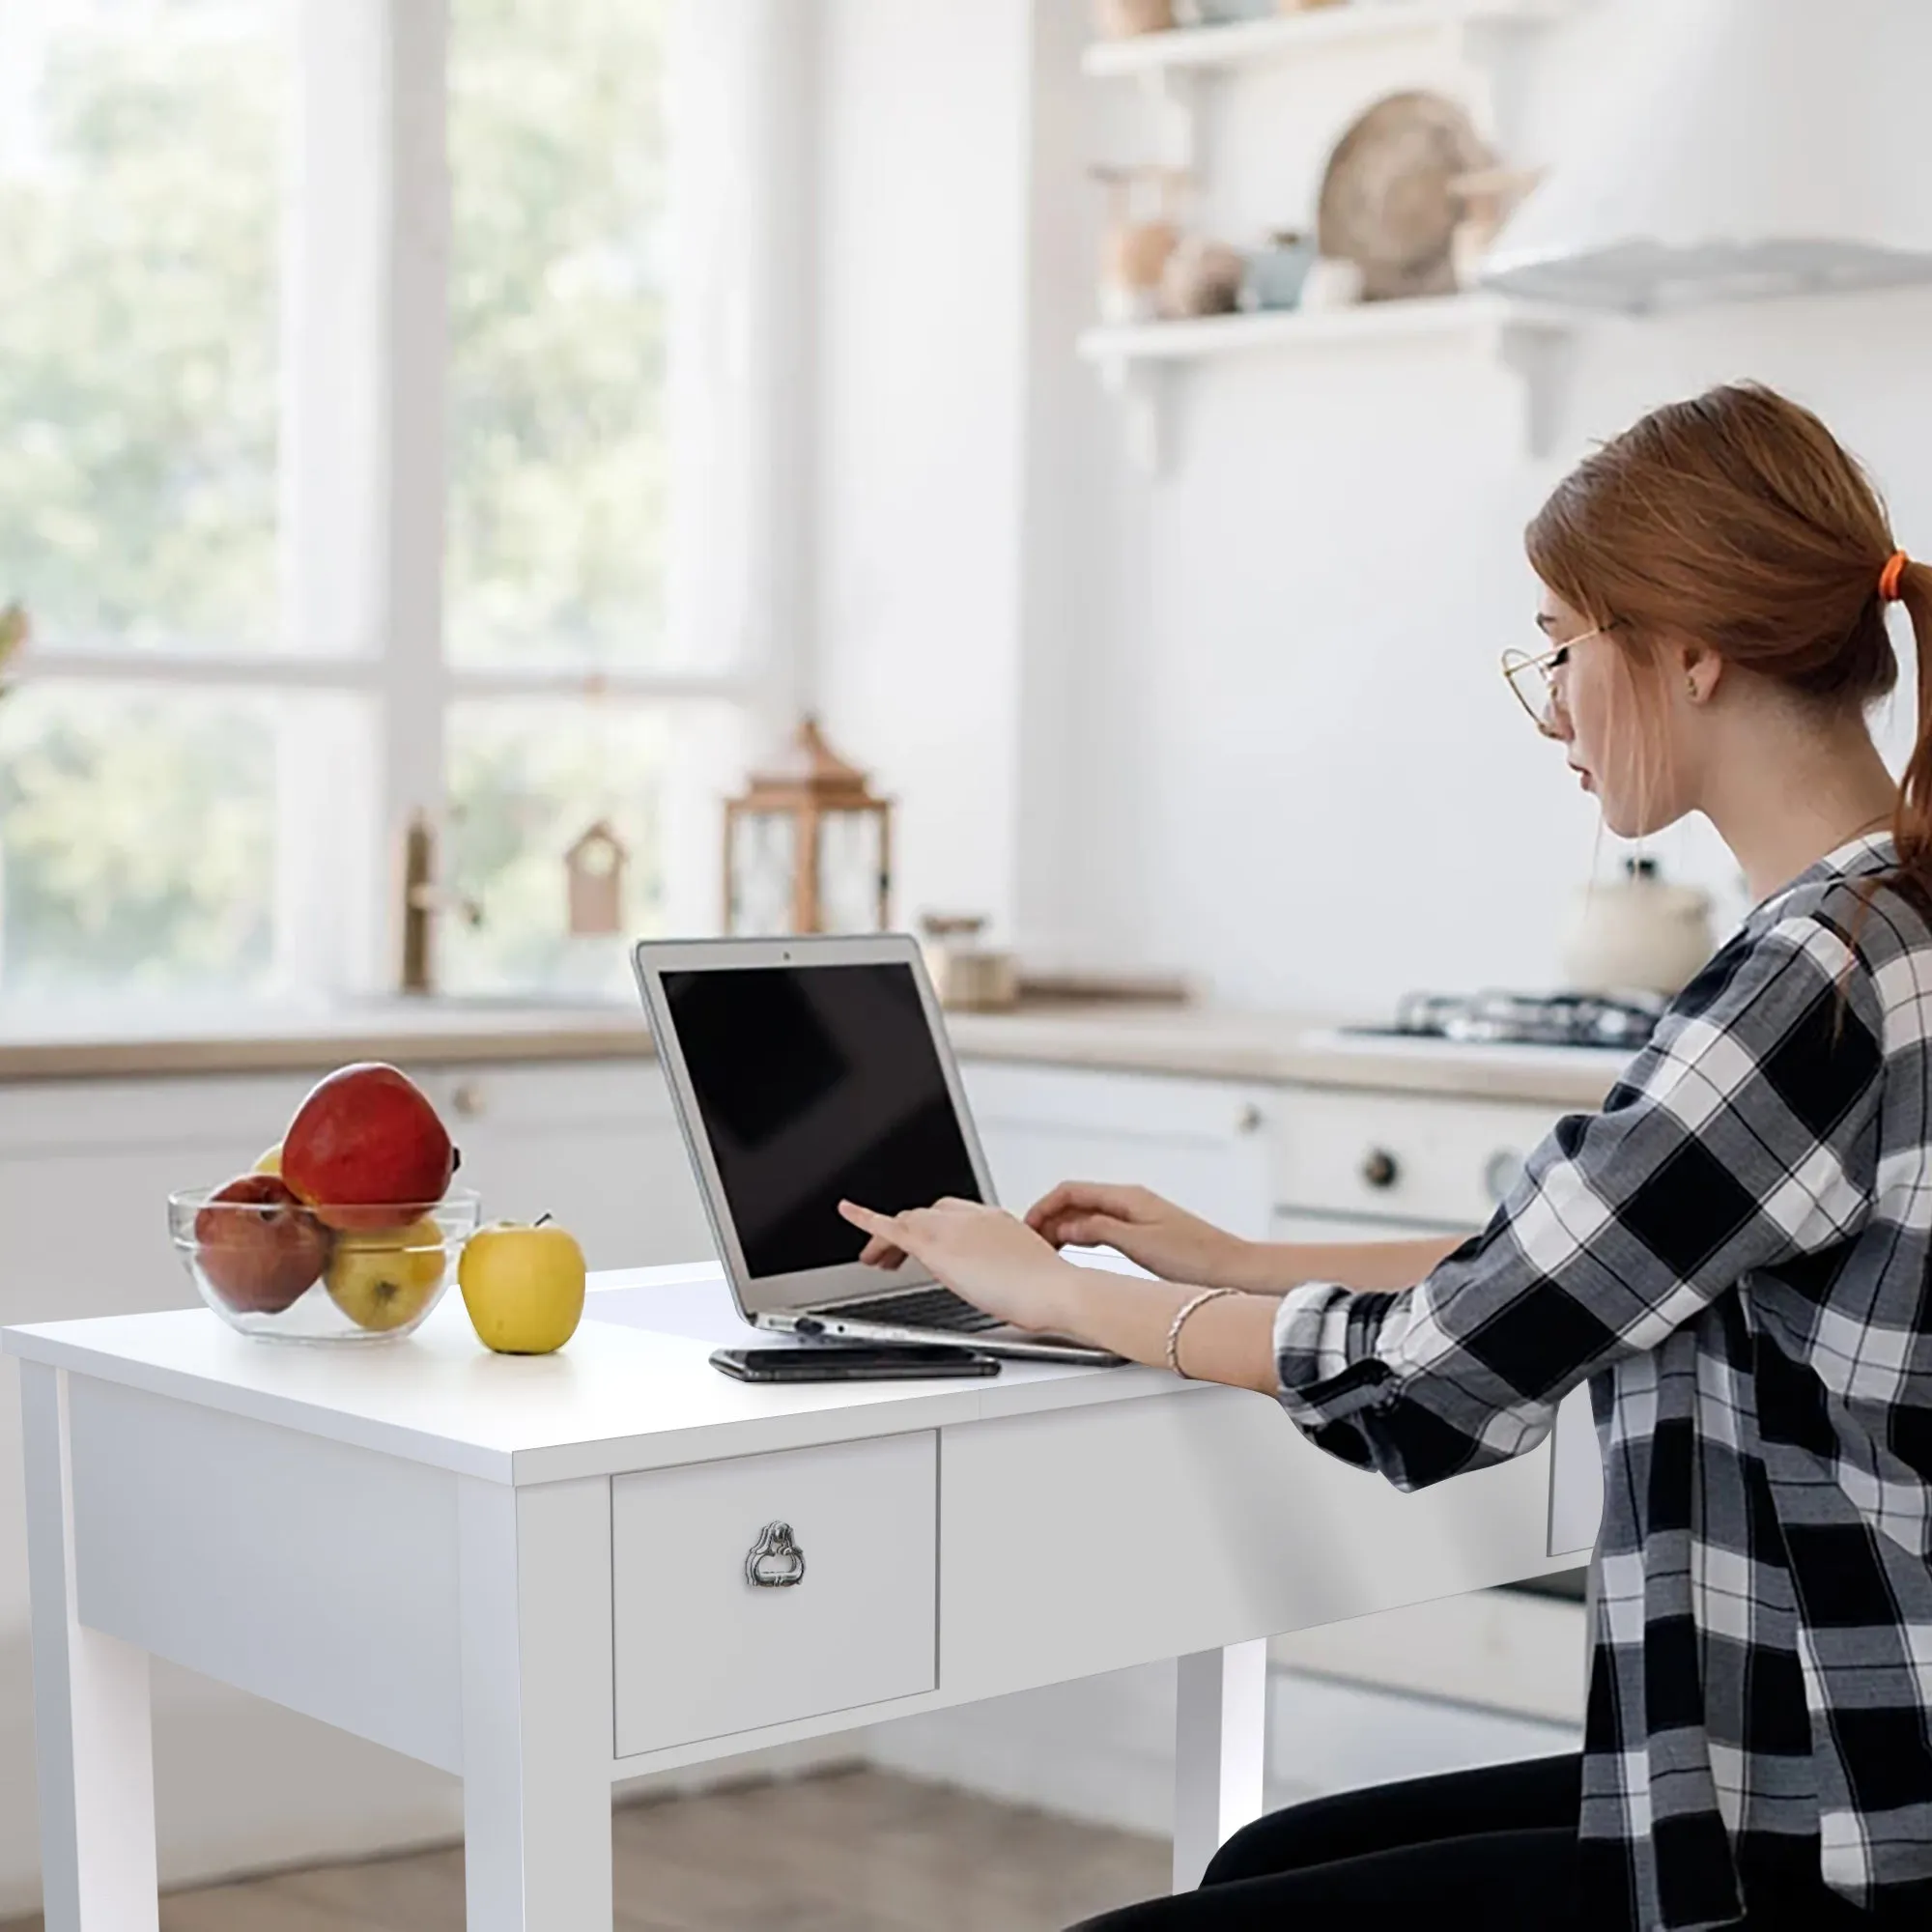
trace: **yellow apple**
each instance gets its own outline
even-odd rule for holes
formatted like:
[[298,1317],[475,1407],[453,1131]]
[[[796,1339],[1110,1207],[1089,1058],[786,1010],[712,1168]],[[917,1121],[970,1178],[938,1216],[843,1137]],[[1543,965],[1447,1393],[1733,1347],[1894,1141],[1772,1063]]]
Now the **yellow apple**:
[[554,1225],[496,1223],[471,1236],[463,1252],[457,1274],[465,1304],[481,1342],[496,1352],[538,1355],[555,1350],[570,1340],[582,1317],[585,1292],[585,1262],[580,1245],[568,1232]]
[[280,1177],[282,1146],[278,1143],[263,1152],[252,1165],[254,1173]]
[[433,1218],[424,1217],[403,1228],[338,1232],[324,1280],[331,1299],[361,1328],[379,1333],[407,1325],[426,1307],[444,1278],[446,1262],[442,1231]]

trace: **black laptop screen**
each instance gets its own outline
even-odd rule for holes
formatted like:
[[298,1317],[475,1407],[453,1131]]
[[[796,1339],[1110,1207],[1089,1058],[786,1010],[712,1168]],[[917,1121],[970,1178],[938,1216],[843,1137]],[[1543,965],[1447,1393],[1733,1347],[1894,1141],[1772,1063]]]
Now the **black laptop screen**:
[[856,1262],[866,1238],[836,1212],[841,1197],[890,1212],[951,1196],[977,1200],[981,1196],[910,965],[892,963],[666,972],[662,983],[689,1079],[751,1278],[769,1278]]

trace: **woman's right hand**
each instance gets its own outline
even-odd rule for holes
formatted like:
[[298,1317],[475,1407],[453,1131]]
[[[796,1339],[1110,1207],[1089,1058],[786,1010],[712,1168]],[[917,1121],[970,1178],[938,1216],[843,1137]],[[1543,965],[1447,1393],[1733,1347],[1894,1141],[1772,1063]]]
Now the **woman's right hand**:
[[1163,1279],[1202,1286],[1238,1286],[1250,1244],[1141,1187],[1068,1180],[1059,1185],[1029,1209],[1026,1222],[1054,1246],[1109,1246]]

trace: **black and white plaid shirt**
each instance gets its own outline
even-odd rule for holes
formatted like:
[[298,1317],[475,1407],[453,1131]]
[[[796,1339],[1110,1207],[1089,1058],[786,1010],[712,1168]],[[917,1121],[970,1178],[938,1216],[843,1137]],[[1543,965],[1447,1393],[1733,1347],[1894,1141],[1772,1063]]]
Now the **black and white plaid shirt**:
[[1315,1284],[1287,1295],[1275,1331],[1284,1407],[1319,1444],[1410,1490],[1527,1451],[1545,1438],[1562,1396],[1590,1381],[1606,1476],[1594,1661],[1585,1733],[1581,1850],[1588,1910],[1597,1922],[1647,1932],[1719,1926],[1818,1878],[1852,1905],[1932,1908],[1932,924],[1891,888],[1868,883],[1895,862],[1889,838],[1864,838],[1831,856],[1756,911],[1666,1014],[1600,1114],[1562,1121],[1489,1227],[1411,1292],[1382,1295]]

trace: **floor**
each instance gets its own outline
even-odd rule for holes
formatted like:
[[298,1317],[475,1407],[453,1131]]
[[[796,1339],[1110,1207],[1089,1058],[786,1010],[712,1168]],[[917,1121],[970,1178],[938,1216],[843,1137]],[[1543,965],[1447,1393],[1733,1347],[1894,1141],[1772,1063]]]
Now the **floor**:
[[[627,1806],[615,1815],[617,1932],[1056,1932],[1082,1918],[1166,1889],[1169,1850],[1166,1841],[1082,1825],[888,1773],[855,1770]],[[160,1932],[462,1932],[464,1893],[460,1848],[387,1861],[294,1872],[163,1899]],[[42,1932],[38,1917],[0,1928],[0,1932]]]

